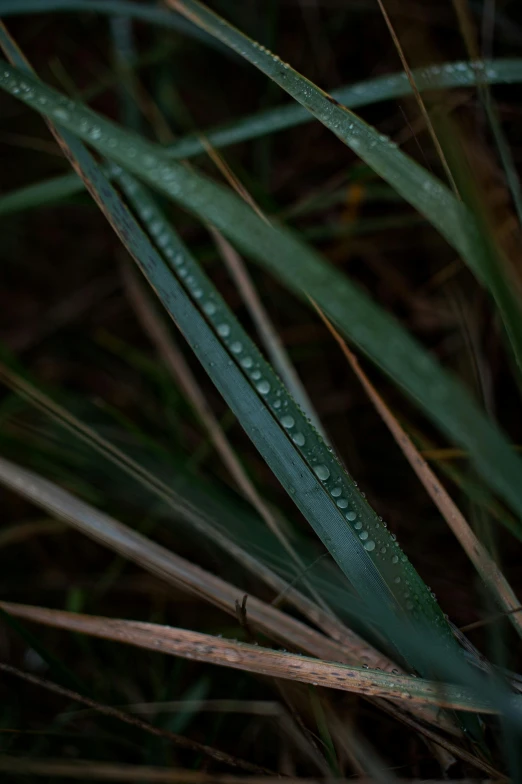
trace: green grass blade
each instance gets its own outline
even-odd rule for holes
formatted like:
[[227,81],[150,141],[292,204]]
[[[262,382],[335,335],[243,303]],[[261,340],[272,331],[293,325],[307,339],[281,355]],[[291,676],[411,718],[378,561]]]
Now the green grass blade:
[[307,109],[401,195],[407,201],[430,221],[453,247],[458,251],[480,281],[489,288],[501,312],[518,363],[522,368],[522,320],[520,316],[520,304],[513,288],[502,273],[500,254],[494,252],[491,241],[486,241],[484,228],[471,210],[434,176],[399,149],[395,143],[372,127],[258,43],[249,38],[197,0],[169,0],[169,5],[174,8],[242,56],[276,83]]
[[[3,63],[0,67],[0,86],[79,136],[103,154],[116,161],[158,190],[201,218],[215,225],[251,258],[272,273],[292,291],[307,301],[308,292],[344,335],[349,338],[395,381],[451,439],[466,448],[484,479],[522,516],[522,464],[503,435],[485,416],[457,380],[443,370],[433,357],[427,352],[386,312],[374,304],[368,296],[293,234],[274,223],[269,227],[240,199],[228,189],[170,159],[160,147],[122,128],[46,86],[30,74],[23,74]],[[522,529],[518,526],[518,536],[522,539]]]

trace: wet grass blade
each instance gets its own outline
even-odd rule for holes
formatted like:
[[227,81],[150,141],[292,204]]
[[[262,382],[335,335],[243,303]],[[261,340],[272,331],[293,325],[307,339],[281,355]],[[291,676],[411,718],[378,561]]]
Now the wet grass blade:
[[[291,290],[307,301],[309,293],[342,333],[356,344],[402,388],[450,438],[466,448],[477,469],[488,483],[522,516],[522,464],[502,434],[485,416],[457,380],[445,371],[393,318],[372,302],[366,294],[324,261],[321,256],[291,233],[273,223],[269,227],[246,204],[227,189],[169,159],[162,148],[120,127],[46,86],[34,77],[6,64],[0,67],[0,86],[79,136],[96,148],[202,219],[215,225],[254,260],[271,272]],[[158,229],[158,242],[163,233],[161,225]],[[104,178],[103,188],[112,193]],[[516,533],[522,538],[520,524]]]
[[191,660],[231,667],[240,670],[355,693],[411,704],[432,705],[471,712],[495,713],[496,709],[486,699],[482,699],[463,687],[436,683],[419,678],[351,667],[234,641],[197,632],[150,623],[94,616],[0,601],[1,607],[16,617],[42,624],[112,640],[163,653],[185,657]]
[[325,441],[328,441],[326,433],[303,384],[289,358],[285,348],[265,308],[242,259],[221,233],[210,227],[211,234],[223,260],[238,289],[247,308],[269,359],[273,367],[290,393]]
[[249,38],[197,0],[168,0],[169,5],[242,56],[280,86],[307,109],[428,220],[459,253],[477,277],[491,292],[501,313],[518,364],[522,367],[522,321],[519,300],[513,287],[502,273],[504,262],[501,252],[485,236],[485,231],[479,218],[438,179],[397,148],[396,144],[368,124],[258,43]]

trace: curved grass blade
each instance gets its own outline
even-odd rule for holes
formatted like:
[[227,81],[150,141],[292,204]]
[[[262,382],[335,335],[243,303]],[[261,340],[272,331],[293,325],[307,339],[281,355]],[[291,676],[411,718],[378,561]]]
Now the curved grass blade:
[[242,56],[264,73],[306,108],[390,185],[419,212],[424,215],[449,243],[458,251],[477,277],[491,292],[501,312],[517,362],[522,367],[522,319],[520,315],[520,302],[506,276],[500,273],[505,263],[499,250],[494,247],[479,219],[435,177],[400,150],[388,137],[381,134],[262,46],[246,36],[197,0],[168,0],[168,4]]
[[[395,381],[451,439],[465,447],[482,477],[522,516],[522,464],[501,432],[486,417],[456,379],[442,369],[435,359],[388,314],[373,303],[369,297],[343,275],[325,263],[321,256],[291,232],[280,227],[273,221],[270,227],[229,190],[169,159],[162,148],[126,130],[46,86],[30,74],[22,74],[7,63],[0,66],[0,86],[42,113],[75,133],[105,155],[111,158],[202,219],[215,225],[254,260],[270,271],[292,291],[308,302],[308,291],[334,324]],[[518,523],[513,532],[522,539],[522,529]]]

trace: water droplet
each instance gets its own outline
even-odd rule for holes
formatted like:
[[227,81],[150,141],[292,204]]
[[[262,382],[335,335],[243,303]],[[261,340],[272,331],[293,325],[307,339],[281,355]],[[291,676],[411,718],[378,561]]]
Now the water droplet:
[[350,512],[346,513],[346,519],[352,522],[356,519],[357,515],[354,511],[348,511]]
[[394,564],[398,563],[399,559],[397,555],[394,555],[392,558],[392,563]]
[[295,421],[293,417],[289,415],[284,415],[281,419],[281,424],[282,424],[284,428],[288,429],[292,428],[295,424]]
[[398,576],[399,577],[394,578],[394,582],[397,584],[400,584],[401,580],[402,579]]
[[230,346],[232,353],[237,354],[241,352],[243,347],[241,342],[237,341],[235,341]]
[[241,359],[240,363],[245,369],[249,369],[253,365],[253,361],[251,357],[247,356]]
[[361,521],[359,521],[355,523],[354,528],[357,530],[361,530],[363,525]]
[[330,472],[328,468],[324,465],[321,464],[314,467],[314,471],[317,477],[322,481],[326,481],[330,476]]
[[217,330],[218,334],[222,337],[228,337],[230,333],[230,327],[227,323],[223,323],[218,325]]
[[68,121],[70,118],[69,112],[65,109],[59,107],[55,109],[54,109],[52,113],[54,117],[55,117],[59,120]]
[[275,409],[279,409],[281,406],[281,402],[280,400],[276,400],[273,405]]
[[170,236],[167,232],[163,232],[158,238],[157,241],[160,248],[165,248],[170,242]]
[[339,498],[336,503],[339,508],[343,509],[347,507],[348,505],[348,501],[344,498]]
[[369,535],[367,531],[364,530],[359,533],[359,538],[363,541],[367,539]]
[[94,126],[89,130],[88,135],[92,140],[97,140],[101,138],[102,134],[101,130],[98,126]]
[[271,388],[269,383],[265,380],[261,380],[257,385],[257,389],[260,393],[264,395],[268,394]]
[[343,490],[339,487],[334,487],[331,491],[331,495],[334,497],[338,497],[341,495],[342,491]]
[[292,437],[292,439],[295,444],[299,446],[303,446],[305,443],[305,436],[300,432],[296,432]]
[[252,380],[256,381],[260,379],[261,377],[261,372],[258,370],[254,370],[251,375]]
[[371,540],[368,540],[364,545],[364,549],[369,552],[374,550],[375,548],[375,542]]

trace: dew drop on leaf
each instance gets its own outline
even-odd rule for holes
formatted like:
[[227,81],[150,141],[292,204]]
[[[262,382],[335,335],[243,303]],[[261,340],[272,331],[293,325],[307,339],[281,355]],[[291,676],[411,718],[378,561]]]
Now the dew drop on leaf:
[[317,477],[322,481],[326,481],[330,476],[330,472],[328,468],[324,465],[321,464],[314,467],[314,471]]

